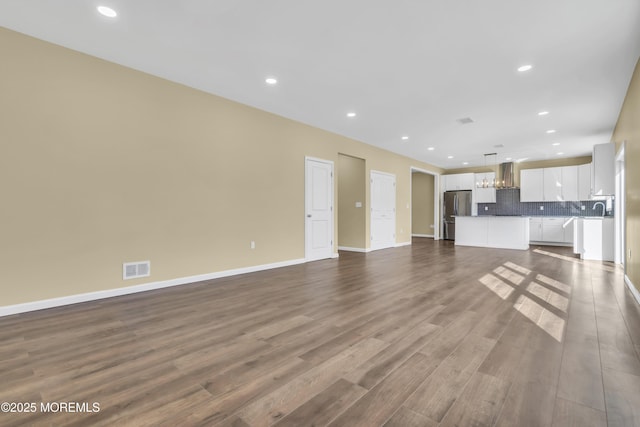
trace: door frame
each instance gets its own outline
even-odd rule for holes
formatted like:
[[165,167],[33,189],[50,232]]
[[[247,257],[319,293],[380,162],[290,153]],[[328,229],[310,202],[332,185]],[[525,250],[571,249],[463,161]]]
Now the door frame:
[[615,158],[615,206],[614,210],[615,232],[615,240],[614,263],[621,264],[626,275],[626,230],[625,228],[626,216],[625,212],[626,208],[625,157],[625,142],[623,141]]
[[304,245],[305,261],[311,261],[308,251],[308,243],[310,238],[309,234],[309,230],[307,226],[307,205],[309,194],[307,194],[307,183],[309,179],[307,165],[309,160],[311,161],[328,164],[331,168],[331,183],[330,187],[331,213],[329,223],[330,223],[331,245],[331,252],[329,258],[337,258],[338,256],[335,250],[335,243],[336,239],[335,232],[335,221],[336,209],[334,209],[335,204],[335,166],[333,161],[310,156],[305,156],[304,167],[305,180],[304,183],[304,205],[303,209],[304,227],[304,234],[305,238]]
[[[434,240],[440,240],[440,230],[439,207],[441,202],[440,185],[440,174],[435,172],[413,166],[410,166],[409,174],[410,174],[414,171],[431,175],[434,177],[434,228],[433,235]],[[409,213],[410,215],[410,227],[412,227],[412,209],[413,201],[411,198],[411,208]],[[412,179],[410,179],[410,186],[409,191],[411,196],[412,192]],[[411,229],[411,235],[414,230]]]

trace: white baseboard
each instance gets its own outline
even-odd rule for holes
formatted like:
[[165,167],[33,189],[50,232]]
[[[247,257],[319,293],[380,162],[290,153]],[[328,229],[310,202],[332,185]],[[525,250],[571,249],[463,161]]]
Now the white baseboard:
[[359,248],[342,246],[338,246],[338,249],[343,251],[358,252],[362,253],[366,253],[370,251],[370,249],[363,248]]
[[405,242],[397,243],[393,246],[395,247],[397,247],[410,246],[412,244],[410,240],[409,242]]
[[412,234],[411,236],[413,237],[434,238],[434,235],[420,234]]
[[[51,308],[84,302],[108,298],[124,295],[192,283],[260,271],[306,263],[306,259],[302,258],[273,263],[228,270],[161,281],[132,286],[79,294],[7,306],[0,306],[0,317],[27,312]],[[333,258],[337,257],[336,253]]]
[[334,252],[331,257],[332,259],[339,258],[339,254],[338,252]]
[[640,304],[640,292],[634,285],[631,281],[629,277],[625,274],[624,277],[625,282],[635,299],[638,304]]

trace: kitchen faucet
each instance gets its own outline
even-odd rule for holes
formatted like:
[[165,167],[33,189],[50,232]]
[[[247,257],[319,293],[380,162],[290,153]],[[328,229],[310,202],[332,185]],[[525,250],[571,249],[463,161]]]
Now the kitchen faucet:
[[605,215],[605,204],[601,201],[595,203],[594,204],[592,208],[595,212],[596,206],[601,205],[602,207],[602,217],[606,216]]

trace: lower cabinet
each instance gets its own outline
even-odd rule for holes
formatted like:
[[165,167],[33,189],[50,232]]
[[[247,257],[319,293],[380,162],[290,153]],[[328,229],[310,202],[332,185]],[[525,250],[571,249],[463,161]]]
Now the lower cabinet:
[[569,221],[570,217],[532,217],[530,220],[530,241],[537,242],[559,244],[572,244],[573,240],[573,221]]

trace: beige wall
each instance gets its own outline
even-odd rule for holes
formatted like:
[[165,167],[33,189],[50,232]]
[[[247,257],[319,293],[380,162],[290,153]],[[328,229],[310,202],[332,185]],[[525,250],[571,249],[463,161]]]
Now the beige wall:
[[[366,196],[366,164],[365,160],[341,154],[338,157],[338,243],[340,246],[347,247],[365,249],[366,245],[366,213],[369,210],[365,204]],[[359,202],[363,205],[358,209],[355,202]]]
[[[304,157],[311,156],[338,162],[338,152],[366,159],[367,175],[371,169],[397,174],[397,242],[410,242],[410,166],[442,172],[437,168],[362,143],[0,28],[0,50],[3,54],[0,70],[0,128],[2,132],[0,163],[0,185],[3,198],[0,213],[0,307],[8,305],[303,258],[304,254]],[[151,260],[151,278],[122,281],[122,262]],[[367,179],[366,206],[370,203]],[[257,249],[249,249],[253,239]]]
[[[514,173],[515,177],[514,184],[518,187],[520,184],[520,171],[526,169],[530,169],[579,165],[589,163],[593,160],[591,156],[580,156],[581,157],[555,159],[517,163],[514,163]],[[469,173],[496,172],[497,166],[489,167],[479,166],[481,167],[475,167],[460,169],[452,169],[446,170],[444,174]]]
[[[626,254],[626,273],[634,285],[640,290],[640,166],[640,60],[636,66],[612,139],[619,145],[625,141],[625,175],[626,197]],[[631,258],[629,258],[629,250],[631,250]]]
[[434,179],[433,175],[422,173],[412,173],[412,234],[433,235],[434,231],[433,224],[434,226]]

